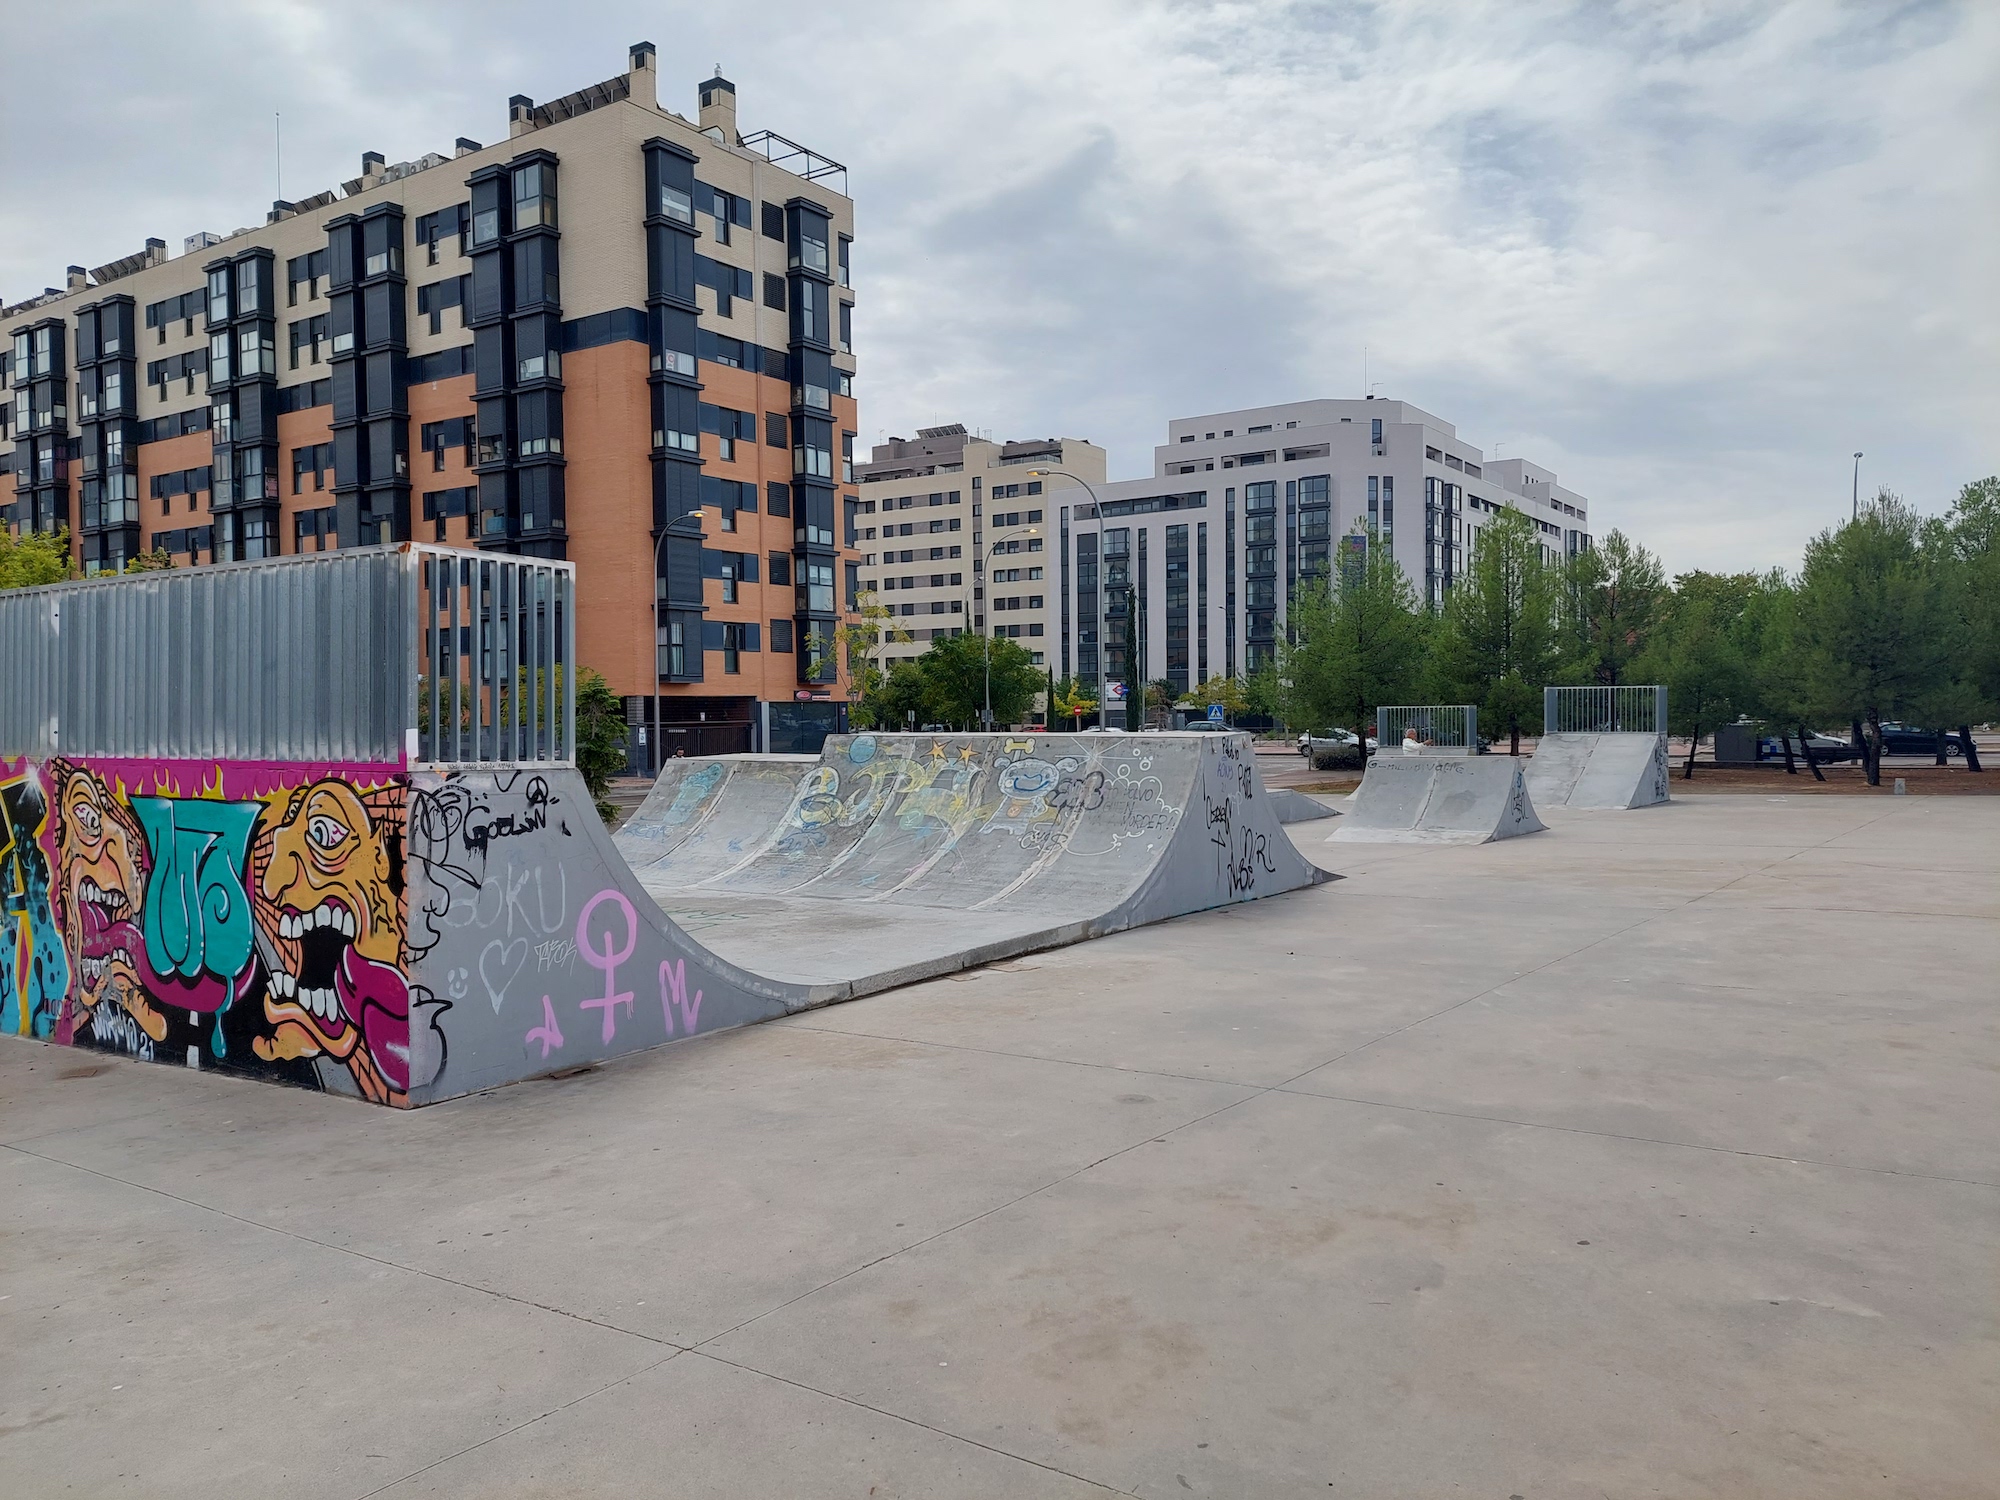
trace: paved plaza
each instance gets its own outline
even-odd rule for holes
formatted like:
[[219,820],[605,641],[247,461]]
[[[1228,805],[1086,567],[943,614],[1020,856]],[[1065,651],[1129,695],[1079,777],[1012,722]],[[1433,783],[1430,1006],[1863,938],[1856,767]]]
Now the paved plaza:
[[1288,830],[1338,881],[406,1113],[21,1040],[0,1046],[0,1491],[10,1496],[944,1497],[1138,1495],[1412,1497],[1991,1496],[2000,1470],[2000,800],[1736,796],[1620,814],[1547,813],[1550,832],[1472,848],[1327,844],[1333,821]]

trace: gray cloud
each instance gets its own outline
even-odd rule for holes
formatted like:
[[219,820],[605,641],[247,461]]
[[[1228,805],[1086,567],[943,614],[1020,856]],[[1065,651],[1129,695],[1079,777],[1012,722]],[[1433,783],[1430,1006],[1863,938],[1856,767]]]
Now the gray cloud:
[[300,197],[354,175],[363,149],[397,159],[503,133],[506,96],[552,97],[616,72],[631,40],[658,42],[668,100],[691,112],[694,85],[717,59],[738,83],[746,128],[771,127],[848,162],[855,196],[863,438],[951,419],[1013,435],[1082,434],[1108,446],[1116,475],[1146,473],[1167,416],[1295,397],[1361,394],[1363,346],[1382,392],[1436,410],[1473,441],[1545,462],[1594,500],[1597,529],[1619,525],[1661,549],[1671,566],[1749,567],[1794,561],[1807,534],[1844,513],[1850,452],[1865,448],[1864,476],[1939,510],[1964,480],[2000,469],[2000,356],[1991,257],[2000,191],[2000,8],[1976,2],[1838,6],[1810,0],[1674,5],[1486,3],[1115,3],[1092,0],[729,7],[296,0],[16,8],[0,226],[0,293],[11,300],[143,242],[257,222],[275,191],[271,115],[284,111],[284,195]]

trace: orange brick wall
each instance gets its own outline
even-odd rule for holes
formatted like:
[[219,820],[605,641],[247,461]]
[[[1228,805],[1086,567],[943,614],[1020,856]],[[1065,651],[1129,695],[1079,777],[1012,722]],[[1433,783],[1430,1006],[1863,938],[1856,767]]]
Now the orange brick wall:
[[[169,497],[170,513],[161,514],[162,501],[151,495],[151,480],[156,475],[211,465],[212,443],[210,434],[205,431],[140,445],[137,452],[142,540],[142,550],[152,550],[157,532],[212,525],[211,492]],[[176,564],[186,564],[186,554],[179,554]],[[211,554],[203,553],[203,562],[213,561]]]
[[[420,450],[423,425],[462,417],[469,418],[474,415],[474,376],[468,375],[408,387],[407,397],[410,415],[411,473],[411,539],[432,544],[438,541],[434,522],[424,521],[423,494],[444,489],[477,487],[477,477],[466,463],[462,444],[445,449],[443,469],[433,469],[434,455]],[[475,544],[471,528],[476,525],[476,517],[448,519],[444,544],[463,547]]]

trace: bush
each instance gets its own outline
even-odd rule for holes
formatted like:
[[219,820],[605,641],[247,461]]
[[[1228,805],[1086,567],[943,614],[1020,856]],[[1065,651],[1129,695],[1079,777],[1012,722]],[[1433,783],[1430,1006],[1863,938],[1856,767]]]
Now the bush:
[[1363,748],[1357,743],[1315,748],[1312,757],[1313,769],[1321,771],[1363,771],[1365,764]]

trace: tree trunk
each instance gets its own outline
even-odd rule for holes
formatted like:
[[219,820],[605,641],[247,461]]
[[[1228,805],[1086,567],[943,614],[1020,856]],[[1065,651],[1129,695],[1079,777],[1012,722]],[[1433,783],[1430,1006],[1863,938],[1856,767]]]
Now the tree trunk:
[[1856,716],[1851,719],[1851,730],[1853,743],[1861,758],[1866,783],[1871,786],[1879,786],[1879,769],[1872,755],[1870,742],[1864,734],[1861,717]]
[[1683,775],[1683,780],[1691,780],[1695,758],[1700,736],[1700,727],[1698,721],[1691,727],[1690,744],[1687,759],[1684,766]]
[[1815,780],[1824,783],[1826,779],[1821,770],[1806,737],[1807,732],[1802,724],[1797,727],[1800,750]]
[[[1780,739],[1784,754],[1787,775],[1796,775],[1797,770],[1792,742],[1789,736],[1783,732],[1781,727]],[[1800,748],[1804,748],[1802,740]]]
[[1516,757],[1520,755],[1520,732],[1518,722],[1510,726],[1510,755]]
[[1947,744],[1947,734],[1942,728],[1935,732],[1935,764],[1940,767],[1948,765]]
[[1960,725],[1958,734],[1968,770],[1978,774],[1982,769],[1969,725]]
[[1878,787],[1881,783],[1882,742],[1880,735],[1878,712],[1870,708],[1867,717],[1868,730],[1865,745],[1868,761],[1868,785]]

